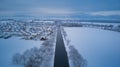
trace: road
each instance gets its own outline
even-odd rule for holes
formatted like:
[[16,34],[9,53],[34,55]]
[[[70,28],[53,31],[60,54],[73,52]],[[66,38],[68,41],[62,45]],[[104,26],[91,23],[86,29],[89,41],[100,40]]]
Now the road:
[[57,32],[57,40],[56,44],[55,53],[54,63],[54,67],[69,67],[68,57],[67,54],[64,44],[61,32],[60,27],[58,27]]

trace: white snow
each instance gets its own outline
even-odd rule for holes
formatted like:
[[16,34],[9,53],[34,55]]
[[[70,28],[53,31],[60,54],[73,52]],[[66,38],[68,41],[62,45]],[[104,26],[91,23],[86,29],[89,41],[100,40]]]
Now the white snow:
[[107,25],[116,25],[114,26],[120,25],[120,23],[111,23],[107,22],[109,23],[105,22],[107,23],[99,22],[81,22],[79,23],[88,24],[94,24]]
[[70,41],[70,45],[73,45],[83,57],[83,58],[87,60],[88,64],[87,62],[87,67],[120,67],[120,32],[109,31],[107,30],[95,29],[91,28],[77,27],[66,27],[64,28],[67,34],[67,37]]
[[15,53],[22,53],[28,49],[35,47],[38,47],[39,48],[42,42],[41,41],[27,40],[21,39],[17,37],[11,37],[13,38],[5,39],[0,39],[0,67],[20,67],[22,67],[18,65],[16,66],[16,65],[12,63],[12,58]]

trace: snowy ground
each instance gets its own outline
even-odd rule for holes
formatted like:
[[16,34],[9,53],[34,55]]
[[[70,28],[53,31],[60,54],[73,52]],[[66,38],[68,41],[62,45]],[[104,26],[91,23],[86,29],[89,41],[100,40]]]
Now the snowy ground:
[[0,67],[17,67],[13,65],[15,64],[12,63],[12,58],[15,53],[22,53],[28,49],[35,47],[39,48],[40,46],[43,42],[31,40],[27,40],[21,39],[17,37],[11,37],[13,38],[5,39],[0,39],[0,54],[1,52],[0,61]]
[[[55,50],[56,40],[56,33],[57,35],[56,27],[56,23],[55,25],[53,21],[37,21],[19,22],[14,21],[8,22],[4,22],[0,21],[0,63],[0,67],[53,67],[54,61]],[[119,50],[120,44],[120,32],[116,31],[117,32],[110,30],[98,29],[86,27],[82,26],[84,27],[67,27],[61,28],[62,32],[62,36],[64,41],[68,56],[69,62],[70,67],[120,67],[120,48]],[[113,24],[111,25],[117,26],[120,24]],[[108,24],[103,23],[103,25],[109,25],[109,22]],[[119,30],[120,30],[120,26],[118,29],[115,27],[115,29]],[[96,24],[100,24],[98,23],[93,23]]]
[[[120,45],[120,33],[118,32],[111,31],[98,29],[89,28],[79,27],[65,27],[64,29],[67,35],[66,39],[68,40],[65,40],[69,42],[69,46],[73,45],[71,46],[75,47],[73,48],[76,49],[76,54],[78,54],[77,56],[81,56],[80,55],[87,61],[87,67],[120,67],[120,47],[119,49]],[[79,67],[74,65],[72,66],[70,67]],[[70,55],[70,52],[67,54]],[[70,63],[71,65],[74,63]],[[78,50],[79,54],[77,53]],[[65,44],[68,45],[68,43]],[[70,39],[70,43],[69,41]]]
[[[25,33],[20,35],[21,36],[15,36],[21,33],[19,31],[14,34],[15,30],[15,29],[19,30],[17,29],[21,26],[17,26],[17,28],[14,28],[16,25],[12,24],[13,26],[10,25],[10,23],[6,24],[8,25],[4,24],[7,26],[1,25],[0,32],[0,55],[1,53],[0,60],[0,67],[53,67],[54,61],[55,50],[56,40],[56,27],[54,26],[49,26],[45,25],[41,28],[44,28],[42,29],[43,31],[39,30],[41,29],[40,25],[37,29],[36,26],[36,25],[31,28],[35,29],[32,31],[31,32],[29,27],[24,28],[26,29],[24,30],[26,31],[22,30],[23,26],[19,29],[21,30]],[[6,32],[5,30],[9,30],[8,29],[10,30]],[[26,24],[29,26],[27,23]],[[33,32],[34,30],[34,34]],[[14,29],[11,29],[12,28]],[[14,31],[11,31],[12,30]],[[31,35],[28,35],[29,34]]]
[[[27,40],[21,39],[17,37],[12,37],[8,39],[0,39],[0,54],[1,52],[0,61],[0,67],[30,67],[27,65],[34,65],[34,63],[36,64],[35,60],[36,61],[39,61],[38,66],[31,66],[34,67],[53,67],[54,59],[55,48],[56,40],[56,33],[53,38],[53,35],[52,38],[48,40],[44,41]],[[33,58],[32,60],[33,62],[31,63],[30,59]],[[26,59],[27,60],[22,60],[22,59]],[[36,58],[38,59],[35,59]]]

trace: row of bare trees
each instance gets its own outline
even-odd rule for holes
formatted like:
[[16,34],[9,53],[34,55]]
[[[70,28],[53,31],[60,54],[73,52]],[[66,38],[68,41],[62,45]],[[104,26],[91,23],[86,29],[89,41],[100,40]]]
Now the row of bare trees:
[[55,29],[50,39],[45,41],[44,41],[43,45],[42,43],[40,47],[34,47],[30,49],[28,49],[24,52],[22,54],[18,53],[14,54],[13,57],[12,62],[13,60],[13,64],[22,65],[25,67],[52,67],[49,65],[53,64],[50,62],[54,62],[53,59],[54,59],[54,55],[55,51],[54,52],[55,47],[56,37],[56,29]]
[[108,30],[120,32],[120,25],[118,24],[119,25],[106,24],[82,24],[82,27],[87,27],[100,29]]

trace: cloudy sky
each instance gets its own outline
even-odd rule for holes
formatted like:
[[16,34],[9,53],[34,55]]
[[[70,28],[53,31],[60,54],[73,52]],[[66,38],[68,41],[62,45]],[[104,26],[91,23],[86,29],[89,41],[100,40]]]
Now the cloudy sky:
[[62,16],[60,17],[64,16],[68,16],[71,17],[75,16],[77,17],[86,16],[84,17],[88,16],[90,17],[93,16],[98,16],[102,17],[100,16],[109,17],[107,16],[112,17],[110,16],[117,17],[117,19],[120,15],[120,0],[0,0],[0,16]]

